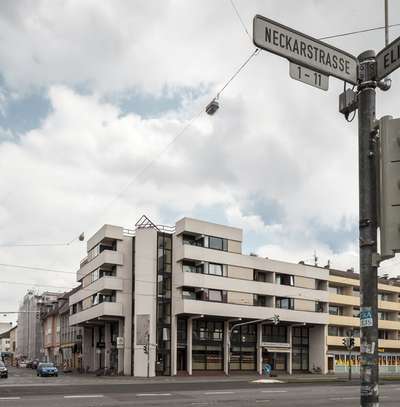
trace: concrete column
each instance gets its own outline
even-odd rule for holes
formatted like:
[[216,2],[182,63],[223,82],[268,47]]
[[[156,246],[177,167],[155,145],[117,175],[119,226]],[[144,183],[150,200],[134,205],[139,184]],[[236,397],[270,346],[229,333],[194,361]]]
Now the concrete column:
[[322,373],[325,374],[327,373],[327,357],[326,353],[327,345],[326,347],[327,339],[326,341],[327,333],[327,325],[316,325],[309,329],[309,370],[312,372],[315,367],[315,369],[320,368]]
[[289,375],[292,375],[292,331],[294,329],[290,326],[288,328],[288,337],[289,347],[290,353],[288,353],[287,358],[288,358],[287,363],[287,371]]
[[110,366],[111,348],[111,327],[109,322],[105,322],[105,343],[104,362],[104,366],[106,369],[111,367]]
[[262,375],[262,324],[258,324],[257,327],[257,371],[259,375]]
[[192,343],[193,327],[193,323],[191,318],[188,318],[187,323],[187,373],[192,376]]
[[171,317],[171,376],[176,376],[177,374],[177,319],[176,315]]
[[[124,350],[125,349],[121,348],[119,349],[118,350],[118,369],[117,367],[118,374],[123,373],[124,373]],[[119,320],[118,323],[118,337],[124,337],[124,320]],[[125,337],[124,340],[125,342]]]
[[97,327],[96,326],[93,330],[94,337],[93,340],[94,344],[93,351],[93,356],[92,354],[93,360],[92,364],[94,372],[95,371],[98,370],[100,366],[99,365],[99,355],[97,352],[97,344],[99,340],[99,328]]
[[227,321],[224,321],[224,373],[229,376],[229,372],[230,352],[230,337],[229,324],[229,320],[225,320]]
[[124,347],[123,352],[123,367],[124,375],[133,375],[132,356],[132,313],[130,310],[126,315],[123,326]]
[[92,334],[90,329],[86,328],[82,328],[82,362],[82,366],[81,367],[85,372],[88,367],[90,370],[92,363],[92,355],[91,355],[93,350],[92,347]]

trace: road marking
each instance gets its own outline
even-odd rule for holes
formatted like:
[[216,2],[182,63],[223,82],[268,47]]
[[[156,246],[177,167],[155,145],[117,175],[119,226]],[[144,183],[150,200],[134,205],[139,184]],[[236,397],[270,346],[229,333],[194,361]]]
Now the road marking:
[[258,380],[253,380],[252,383],[268,384],[273,383],[283,383],[282,381],[275,379],[256,379]]
[[62,396],[66,399],[83,398],[102,398],[105,396],[103,395],[64,395],[66,396]]
[[335,398],[329,398],[329,400],[333,400],[337,401],[344,400],[348,400],[359,399],[359,397],[337,397]]
[[208,405],[208,403],[206,402],[193,402],[190,404],[195,405]]
[[265,393],[287,393],[287,390],[263,390],[260,392]]
[[203,393],[206,395],[210,395],[227,394],[235,394],[235,392],[233,391],[214,391],[212,392],[207,392]]
[[272,401],[270,400],[256,400],[256,403],[266,403]]
[[171,396],[171,393],[141,393],[137,394],[137,397],[155,396]]
[[0,400],[18,400],[21,398],[19,397],[0,397]]

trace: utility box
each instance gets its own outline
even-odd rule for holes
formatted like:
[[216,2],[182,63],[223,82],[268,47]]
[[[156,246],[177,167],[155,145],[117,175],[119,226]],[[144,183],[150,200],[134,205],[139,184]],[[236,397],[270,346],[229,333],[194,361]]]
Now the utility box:
[[394,119],[390,116],[385,116],[379,120],[380,140],[380,172],[379,205],[380,249],[382,259],[386,259],[394,257],[395,253],[400,251],[400,119]]

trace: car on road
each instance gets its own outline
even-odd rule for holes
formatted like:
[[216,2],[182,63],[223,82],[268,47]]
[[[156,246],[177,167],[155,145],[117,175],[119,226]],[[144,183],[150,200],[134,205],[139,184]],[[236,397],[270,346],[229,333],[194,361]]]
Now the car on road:
[[0,377],[3,378],[8,378],[8,370],[4,363],[5,362],[0,361]]
[[33,369],[37,369],[38,366],[40,362],[38,362],[40,361],[36,359],[32,361],[31,369],[32,368]]
[[39,364],[36,370],[37,372],[37,376],[53,376],[57,377],[58,375],[58,370],[54,363],[39,363]]

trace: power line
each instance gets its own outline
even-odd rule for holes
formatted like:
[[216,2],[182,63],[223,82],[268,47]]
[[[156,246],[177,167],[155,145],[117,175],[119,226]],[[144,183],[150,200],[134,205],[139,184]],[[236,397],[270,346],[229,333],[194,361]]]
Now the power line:
[[239,12],[233,0],[230,0],[230,2],[239,20],[251,42],[253,42],[253,40]]
[[46,268],[44,267],[40,267],[28,266],[12,264],[8,264],[0,263],[0,266],[8,267],[13,268],[25,269],[39,271],[44,271],[60,273],[67,274],[76,274],[76,272],[60,270]]
[[[323,40],[337,38],[352,35],[369,32],[379,30],[385,29],[387,27],[383,26],[378,26],[380,27],[377,27],[366,29],[349,32],[344,33],[340,34],[332,35],[318,38],[320,39],[318,40]],[[390,28],[400,26],[400,23],[396,24],[393,24],[388,26],[388,28]]]

